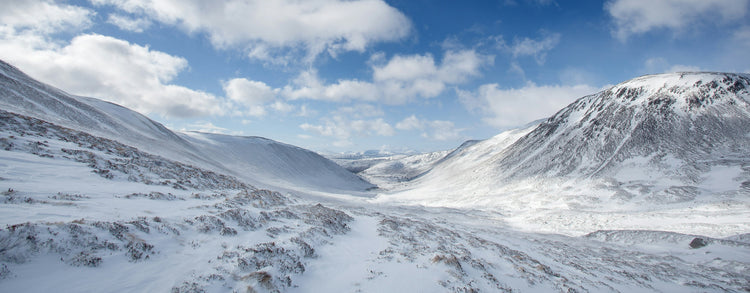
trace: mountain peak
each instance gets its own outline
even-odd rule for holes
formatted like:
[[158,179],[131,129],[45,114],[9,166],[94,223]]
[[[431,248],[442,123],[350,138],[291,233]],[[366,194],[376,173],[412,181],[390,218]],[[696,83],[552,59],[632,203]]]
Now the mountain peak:
[[615,100],[627,104],[637,104],[656,105],[665,104],[686,112],[694,111],[715,103],[733,103],[742,101],[731,101],[741,97],[746,102],[750,102],[750,75],[745,74],[714,72],[681,72],[663,74],[647,75],[632,79],[616,85],[605,91],[605,95],[611,95]]
[[599,175],[615,170],[619,163],[634,157],[651,158],[655,156],[677,158],[688,166],[701,158],[735,154],[750,145],[750,75],[729,73],[701,72],[686,72],[643,76],[621,83],[599,93],[581,98],[561,110],[507,150],[498,163],[499,168],[512,171],[505,174],[511,177],[572,175],[577,174],[586,176]]

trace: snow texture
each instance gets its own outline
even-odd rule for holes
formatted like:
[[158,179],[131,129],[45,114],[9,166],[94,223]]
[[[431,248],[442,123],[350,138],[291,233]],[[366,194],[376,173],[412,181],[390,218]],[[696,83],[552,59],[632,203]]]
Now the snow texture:
[[379,191],[361,191],[372,185],[312,152],[261,138],[173,132],[135,112],[93,99],[74,97],[32,80],[5,63],[0,64],[0,292],[578,292],[741,292],[750,290],[750,206],[747,143],[747,76],[724,74],[696,74],[653,76],[630,81],[594,96],[584,97],[548,120],[506,132],[485,141],[471,141],[450,152],[384,158],[359,172],[381,185]]
[[254,137],[238,137],[196,133],[176,133],[138,113],[118,105],[91,98],[74,96],[34,80],[7,63],[0,61],[0,107],[6,111],[40,119],[60,126],[78,130],[92,135],[117,141],[125,145],[146,150],[154,154],[174,161],[178,161],[216,172],[230,174],[254,185],[270,187],[282,187],[297,186],[304,189],[325,190],[336,189],[357,192],[374,186],[314,152],[266,139]]

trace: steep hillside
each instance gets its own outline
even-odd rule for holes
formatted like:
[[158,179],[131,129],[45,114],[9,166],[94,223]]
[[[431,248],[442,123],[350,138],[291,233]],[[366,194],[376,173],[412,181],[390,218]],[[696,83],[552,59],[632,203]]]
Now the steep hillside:
[[577,234],[607,227],[626,229],[670,229],[674,231],[716,233],[742,232],[750,227],[746,221],[750,204],[750,80],[748,75],[724,73],[681,73],[645,76],[624,82],[602,92],[581,98],[537,126],[504,133],[492,139],[461,148],[435,165],[433,169],[402,189],[379,195],[378,201],[439,206],[491,209],[504,213],[506,220],[521,228]]
[[501,133],[489,139],[480,141],[468,141],[449,153],[435,164],[429,171],[416,180],[417,184],[432,184],[436,182],[456,183],[461,182],[469,182],[482,176],[479,172],[483,171],[486,166],[490,165],[493,159],[504,151],[521,137],[523,137],[538,126],[538,121],[517,129],[512,129]]
[[[7,111],[38,118],[57,125],[76,129],[99,136],[117,140],[132,146],[141,148],[148,147],[161,154],[171,157],[178,157],[188,155],[183,150],[189,150],[191,154],[198,152],[177,135],[162,125],[138,113],[118,105],[96,99],[71,95],[53,87],[39,82],[28,76],[14,67],[0,60],[0,107]],[[173,154],[173,150],[179,151]],[[198,158],[189,158],[194,160]]]
[[328,160],[304,149],[265,139],[221,136],[205,134],[179,134],[136,112],[118,105],[91,98],[74,96],[35,80],[8,64],[0,61],[0,109],[32,117],[58,125],[116,141],[172,160],[194,165],[210,170],[235,176],[251,184],[270,187],[301,188],[316,190],[362,191],[373,186]]
[[[712,170],[721,171],[728,168],[736,171],[732,188],[722,188],[738,190],[750,186],[745,169],[750,165],[750,103],[750,78],[746,75],[718,73],[683,73],[645,76],[622,83],[602,92],[581,98],[537,126],[504,133],[495,138],[458,150],[439,163],[422,181],[453,180],[458,186],[483,186],[494,189],[519,181],[533,179],[545,180],[613,179],[618,182],[660,180],[678,185],[685,185],[711,188]],[[470,171],[477,173],[467,182],[462,174]]]
[[372,185],[340,166],[314,152],[294,146],[259,137],[247,137],[191,132],[180,134],[184,139],[204,152],[211,159],[221,163],[225,167],[236,172],[238,177],[245,178],[273,186],[288,186],[299,188],[323,189],[332,191],[363,190],[374,187]]
[[[694,183],[700,182],[702,173],[714,165],[736,165],[748,162],[750,144],[750,76],[724,73],[682,73],[646,76],[627,81],[595,95],[582,98],[562,110],[513,145],[499,158],[493,162],[506,178],[581,176],[591,176],[598,177],[616,175],[626,160],[636,158],[643,158],[649,161],[648,167],[662,170],[665,175]],[[667,163],[669,168],[658,168]]]

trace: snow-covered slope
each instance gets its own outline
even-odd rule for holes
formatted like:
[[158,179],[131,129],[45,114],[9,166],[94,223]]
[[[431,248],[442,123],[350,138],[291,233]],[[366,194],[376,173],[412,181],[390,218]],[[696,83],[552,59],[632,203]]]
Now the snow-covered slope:
[[[657,178],[712,191],[740,190],[742,186],[750,186],[750,179],[739,175],[747,173],[742,168],[750,162],[750,76],[724,73],[681,73],[646,76],[627,81],[597,94],[581,98],[537,126],[504,133],[494,138],[458,150],[436,165],[430,173],[424,176],[431,183],[452,178],[461,186],[491,185],[497,188],[515,181],[533,179],[563,179],[612,178],[618,181],[646,181]],[[736,171],[733,185],[711,189],[712,171]],[[478,172],[475,180],[463,182],[465,172]],[[644,176],[637,176],[636,171],[642,172]]]
[[185,150],[189,150],[191,154],[197,151],[177,135],[162,125],[138,113],[118,105],[96,99],[71,95],[48,85],[41,83],[26,75],[14,67],[0,60],[0,107],[4,110],[41,119],[62,126],[76,129],[99,136],[117,140],[132,146],[142,148],[147,147],[158,153],[172,157],[186,156]]
[[[591,176],[598,177],[616,175],[626,160],[637,158],[648,158],[650,162],[645,166],[663,171],[664,175],[686,182],[696,183],[701,181],[700,175],[713,165],[739,165],[749,158],[750,136],[750,75],[722,73],[675,73],[640,77],[620,84],[600,93],[580,99],[559,112],[512,146],[494,163],[506,178],[579,176]],[[669,168],[659,168],[660,164],[670,164]]]
[[314,152],[290,145],[259,137],[247,137],[191,132],[180,134],[184,139],[204,152],[213,160],[220,162],[228,169],[234,171],[238,177],[273,186],[288,186],[307,189],[322,189],[330,191],[361,191],[374,186],[331,161]]
[[[486,140],[468,140],[455,149],[448,151],[441,151],[410,155],[398,155],[374,157],[334,159],[337,163],[358,174],[379,187],[386,190],[397,190],[405,188],[411,188],[420,182],[457,182],[469,180],[476,177],[473,173],[493,159],[494,156],[502,151],[522,136],[534,129],[541,121],[536,121],[519,128],[506,131]],[[431,184],[438,188],[444,188],[447,184]],[[466,177],[460,180],[456,177]]]
[[236,176],[251,184],[289,188],[303,187],[307,189],[333,191],[361,191],[373,186],[328,160],[307,150],[266,139],[224,136],[205,134],[181,134],[173,132],[162,125],[138,113],[118,105],[91,98],[74,96],[34,80],[7,63],[0,61],[0,109],[36,118],[56,124],[120,142],[141,149],[147,149],[152,153],[173,160],[195,165],[207,169]]
[[680,73],[646,76],[627,81],[602,92],[581,98],[537,126],[500,135],[494,139],[507,138],[506,142],[493,145],[492,140],[477,143],[435,165],[433,169],[404,189],[379,195],[381,201],[435,206],[468,207],[500,210],[509,216],[505,219],[523,228],[579,234],[607,227],[625,229],[669,229],[673,231],[730,234],[745,231],[750,227],[750,213],[744,212],[750,205],[750,81],[749,75],[722,73]]
[[[647,214],[632,212],[616,214],[578,209],[579,214],[562,214],[557,218],[544,217],[536,231],[567,232],[555,222],[578,227],[583,232],[576,236],[518,231],[517,218],[494,205],[481,209],[390,205],[350,196],[331,197],[304,191],[351,186],[346,176],[304,177],[312,171],[324,173],[335,169],[315,154],[261,138],[214,135],[195,133],[179,134],[167,144],[186,145],[206,156],[202,166],[160,155],[159,145],[135,147],[103,135],[124,126],[102,115],[104,122],[74,116],[91,113],[138,119],[139,115],[93,106],[98,101],[73,98],[55,110],[56,98],[26,116],[0,107],[0,292],[475,292],[738,292],[750,289],[750,245],[747,241],[750,205],[741,205],[738,194],[727,194],[721,205],[686,207]],[[439,173],[491,166],[512,144],[534,128],[507,132],[484,142],[470,142],[445,157],[433,171],[415,181],[424,184]],[[147,141],[137,133],[158,134],[162,127],[144,118],[130,139],[139,144]],[[288,185],[284,193],[248,185],[250,179]],[[32,88],[2,82],[3,95],[26,90],[30,94],[41,94]],[[598,215],[596,229],[577,222],[582,214]],[[434,189],[451,187],[452,178],[444,177]],[[661,230],[632,228],[644,220]],[[617,230],[620,215],[631,224],[627,230]],[[46,114],[58,118],[64,126],[44,120]],[[185,148],[165,151],[178,159]],[[690,230],[679,234],[677,223],[687,224]],[[242,176],[211,170],[221,161],[220,168]],[[314,184],[316,178],[336,184],[332,186]],[[514,199],[529,204],[528,192]],[[301,160],[303,169],[289,162]],[[554,192],[545,194],[551,199],[559,195]],[[71,113],[73,123],[62,118]],[[503,204],[515,206],[505,196]]]
[[450,151],[438,151],[414,155],[399,155],[387,157],[380,157],[378,162],[357,173],[359,175],[381,188],[390,189],[403,183],[410,181],[428,171],[432,168],[434,164],[444,158]]
[[[470,182],[483,175],[479,173],[484,166],[488,165],[509,146],[536,128],[539,123],[532,123],[517,129],[512,129],[501,133],[489,139],[480,141],[467,141],[440,160],[424,175],[416,180],[416,184],[431,184],[435,182],[455,183],[460,182]],[[442,187],[447,187],[449,184],[441,184]]]

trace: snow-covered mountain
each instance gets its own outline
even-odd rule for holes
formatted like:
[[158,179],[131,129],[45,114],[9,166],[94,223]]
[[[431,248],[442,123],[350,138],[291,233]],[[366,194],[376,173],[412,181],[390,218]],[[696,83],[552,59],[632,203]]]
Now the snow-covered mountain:
[[436,162],[429,170],[425,170],[424,178],[418,178],[416,182],[441,182],[452,183],[464,181],[470,181],[485,174],[478,174],[483,166],[490,165],[497,155],[503,152],[509,146],[521,137],[527,134],[538,126],[538,122],[515,129],[505,131],[489,139],[478,141],[474,140],[465,142],[460,146],[452,151]]
[[361,191],[373,186],[355,175],[313,152],[267,139],[254,137],[238,137],[193,133],[175,133],[162,125],[136,112],[118,105],[92,98],[73,96],[53,87],[38,82],[7,63],[0,61],[0,109],[36,118],[56,124],[120,142],[172,160],[188,163],[210,170],[235,176],[255,185],[281,187],[303,187],[308,189]]
[[[530,179],[565,179],[610,178],[619,181],[647,181],[656,177],[706,189],[706,191],[743,190],[750,186],[750,180],[743,169],[750,161],[750,75],[723,73],[679,73],[646,76],[627,81],[599,93],[581,98],[545,121],[531,127],[505,132],[491,139],[460,147],[438,164],[425,176],[440,181],[472,171],[483,177],[471,182],[463,182],[462,186],[476,185],[484,178],[492,179],[480,183],[498,186],[515,181]],[[711,189],[711,170],[734,168],[733,185]]]
[[546,121],[533,131],[516,142],[493,163],[505,178],[580,176],[604,177],[617,175],[626,161],[641,158],[649,162],[643,165],[659,171],[664,175],[689,183],[699,183],[704,172],[714,166],[740,166],[750,158],[750,75],[719,73],[675,73],[640,77],[620,84],[600,93],[582,98],[568,106]]
[[[592,196],[592,192],[615,194],[617,164],[590,174],[576,169],[567,175],[542,172],[531,176],[494,170],[505,154],[544,124],[509,131],[488,140],[468,142],[452,152],[400,157],[369,171],[423,173],[395,192],[373,198],[350,196],[355,194],[375,195],[384,190],[352,192],[369,184],[309,151],[257,137],[239,137],[199,133],[175,133],[132,111],[98,100],[74,97],[31,80],[7,65],[0,75],[0,292],[480,292],[740,292],[750,288],[749,196],[735,192],[712,194],[691,201],[665,204],[654,201],[642,209],[596,210],[584,205],[605,198]],[[590,175],[575,182],[590,182],[571,189],[555,180],[569,181],[577,174]],[[729,171],[744,157],[740,151],[735,158],[722,158]],[[647,161],[628,165],[626,159],[619,165],[651,168]],[[281,185],[281,192],[253,184]],[[512,182],[500,190],[498,182]],[[597,181],[605,187],[590,186]],[[732,176],[727,182],[740,182]]]
[[259,137],[247,137],[191,132],[180,133],[181,137],[203,152],[211,159],[221,163],[225,168],[235,171],[236,176],[276,187],[283,187],[288,186],[310,190],[320,189],[334,191],[362,191],[373,186],[335,163],[314,152],[294,146]]
[[[705,216],[715,216],[725,222],[724,226],[708,225],[701,232],[721,230],[742,231],[749,226],[741,217],[726,211],[746,209],[750,196],[750,75],[724,73],[678,73],[646,76],[627,81],[599,93],[581,98],[538,125],[505,132],[491,139],[459,148],[405,188],[379,195],[381,201],[423,205],[498,209],[511,216],[506,219],[524,227],[576,234],[602,227],[600,221],[610,221],[610,227],[632,227],[634,218],[642,218],[638,227],[655,229],[659,225],[680,231],[691,231],[696,225],[683,216],[693,210],[706,210]],[[666,211],[674,212],[674,218],[657,223],[652,222],[656,213]],[[615,221],[610,216],[620,212]]]
[[366,168],[356,173],[381,188],[391,189],[395,186],[402,185],[403,182],[408,182],[430,170],[434,164],[444,158],[450,151],[438,151],[420,154],[410,155],[397,155],[372,159],[357,160],[356,162],[370,163]]

